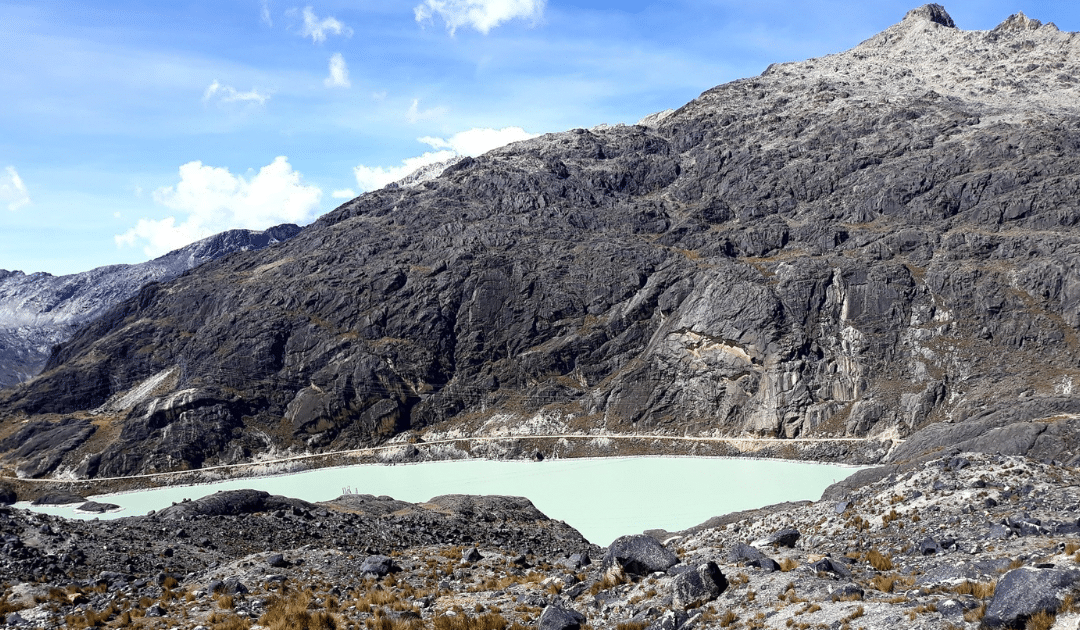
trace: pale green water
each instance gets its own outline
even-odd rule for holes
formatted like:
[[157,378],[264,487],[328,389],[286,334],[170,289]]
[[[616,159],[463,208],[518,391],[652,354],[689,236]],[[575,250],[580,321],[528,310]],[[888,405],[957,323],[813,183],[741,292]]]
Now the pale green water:
[[[251,488],[314,502],[335,499],[348,487],[355,493],[383,495],[410,502],[421,502],[442,494],[492,494],[526,496],[547,516],[567,522],[594,543],[605,546],[618,536],[658,528],[675,531],[697,525],[710,517],[785,501],[816,500],[827,486],[856,472],[860,468],[773,460],[672,457],[643,457],[552,460],[541,462],[466,460],[391,466],[373,465],[321,469],[286,475],[234,480],[195,486],[176,487],[95,497],[91,499],[121,505],[123,510],[99,517],[104,519],[142,514],[166,507],[185,498],[196,499],[221,490]],[[61,507],[32,507],[35,511],[77,518],[95,518],[99,515],[75,514],[76,505]]]

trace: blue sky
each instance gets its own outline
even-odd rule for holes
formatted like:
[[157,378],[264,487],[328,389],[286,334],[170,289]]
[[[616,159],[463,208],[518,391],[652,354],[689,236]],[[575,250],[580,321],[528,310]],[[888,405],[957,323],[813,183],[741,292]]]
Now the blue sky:
[[[263,228],[286,221],[305,224],[353,195],[397,176],[420,163],[457,154],[474,154],[508,140],[602,123],[633,122],[654,111],[679,106],[717,84],[760,73],[770,62],[798,60],[844,50],[899,21],[916,2],[674,0],[669,2],[525,0],[258,0],[165,2],[0,0],[0,268],[63,274],[119,262],[139,262],[200,237],[233,227]],[[1018,10],[1068,31],[1080,31],[1080,3],[967,0],[944,5],[962,30],[990,29]]]

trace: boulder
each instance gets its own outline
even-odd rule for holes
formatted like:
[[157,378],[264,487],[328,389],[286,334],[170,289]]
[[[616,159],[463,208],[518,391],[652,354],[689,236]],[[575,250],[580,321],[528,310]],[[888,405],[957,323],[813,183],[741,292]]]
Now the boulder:
[[586,619],[584,615],[572,609],[566,609],[556,605],[548,605],[541,614],[538,624],[538,630],[579,630],[585,623]]
[[746,566],[755,567],[770,572],[778,572],[783,570],[779,563],[772,559],[767,557],[762,557],[761,559],[750,561]]
[[782,547],[793,548],[798,540],[801,536],[800,532],[796,529],[792,528],[785,528],[771,534],[761,541],[766,545],[770,545],[776,547]]
[[605,570],[617,565],[630,574],[645,575],[655,572],[664,571],[678,563],[678,558],[675,553],[665,547],[655,539],[645,535],[631,535],[618,538],[609,546],[603,560],[602,566]]
[[762,552],[754,547],[738,541],[729,551],[727,557],[729,562],[736,563],[744,563],[759,562],[766,557]]
[[474,563],[482,559],[483,557],[480,553],[474,546],[462,552],[462,561],[470,563]]
[[382,577],[388,574],[394,570],[394,566],[392,558],[384,555],[373,555],[366,558],[360,567],[359,572],[362,574],[370,574],[378,577]]
[[0,483],[0,505],[10,505],[18,501],[15,489],[10,485],[6,483]]
[[1080,571],[1059,569],[1034,569],[1023,567],[1007,572],[997,584],[994,596],[989,605],[983,620],[984,626],[1017,628],[1022,627],[1030,617],[1041,612],[1057,613],[1061,604],[1061,594],[1080,580]]
[[841,563],[834,561],[830,558],[823,558],[810,564],[810,568],[818,572],[831,573],[837,576],[845,578],[851,578],[851,571]]
[[682,572],[673,580],[673,607],[683,610],[699,606],[714,599],[726,590],[729,582],[713,561],[695,566],[692,570]]
[[283,554],[279,553],[275,553],[268,556],[267,561],[268,566],[275,568],[283,568],[288,566],[289,564],[284,558]]

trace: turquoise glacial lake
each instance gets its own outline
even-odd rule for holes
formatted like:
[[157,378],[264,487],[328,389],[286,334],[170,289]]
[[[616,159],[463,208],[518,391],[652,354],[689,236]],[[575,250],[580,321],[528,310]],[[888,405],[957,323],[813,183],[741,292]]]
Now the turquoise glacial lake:
[[861,468],[777,460],[675,457],[641,457],[550,460],[541,462],[472,460],[433,462],[403,465],[363,465],[320,469],[284,475],[238,479],[212,483],[97,496],[89,499],[120,505],[122,509],[103,515],[77,513],[77,505],[43,507],[20,503],[15,506],[71,518],[106,519],[145,514],[186,499],[195,499],[223,490],[251,488],[314,502],[331,500],[347,492],[388,496],[410,502],[421,502],[442,494],[477,494],[526,496],[549,517],[567,522],[595,544],[605,546],[618,536],[658,528],[676,532],[701,523],[714,516],[786,501],[817,500],[826,487],[851,475]]

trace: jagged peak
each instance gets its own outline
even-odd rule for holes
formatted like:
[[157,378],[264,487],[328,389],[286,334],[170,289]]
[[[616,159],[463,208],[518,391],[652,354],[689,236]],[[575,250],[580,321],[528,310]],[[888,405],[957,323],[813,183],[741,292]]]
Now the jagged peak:
[[1044,26],[1040,20],[1029,18],[1022,12],[1018,12],[1010,16],[994,29],[995,32],[1030,30],[1036,30]]
[[926,20],[950,28],[956,28],[955,23],[942,5],[936,4],[927,4],[910,11],[906,14],[903,20],[905,22],[921,19]]

